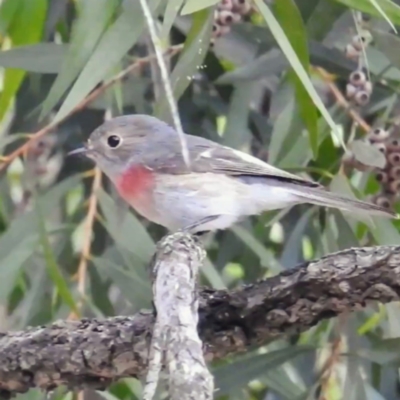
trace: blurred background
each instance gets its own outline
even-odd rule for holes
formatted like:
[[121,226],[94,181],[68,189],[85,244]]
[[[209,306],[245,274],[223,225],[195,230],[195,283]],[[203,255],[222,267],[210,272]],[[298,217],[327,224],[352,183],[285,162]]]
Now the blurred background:
[[[0,5],[0,330],[7,331],[50,323],[55,320],[130,315],[151,305],[151,286],[146,268],[165,230],[140,218],[120,200],[108,181],[84,158],[66,158],[67,152],[79,146],[103,120],[124,114],[147,113],[171,121],[168,104],[139,0],[1,0]],[[342,194],[369,200],[399,211],[396,201],[400,188],[400,40],[396,30],[400,25],[400,2],[387,0],[147,0],[154,17],[185,132],[202,136],[252,154],[276,166],[313,179]],[[301,335],[280,340],[212,365],[218,398],[253,400],[365,400],[400,400],[400,305],[371,305],[361,311],[324,321]],[[232,229],[210,235],[207,240],[208,259],[202,270],[201,284],[217,288],[232,288],[291,269],[301,262],[353,246],[400,245],[399,223],[381,219],[359,221],[337,211],[307,206],[299,206],[249,219]],[[133,378],[121,380],[103,393],[71,393],[60,387],[51,396],[58,399],[71,398],[141,399],[141,383]],[[39,400],[46,395],[33,389],[19,398]]]

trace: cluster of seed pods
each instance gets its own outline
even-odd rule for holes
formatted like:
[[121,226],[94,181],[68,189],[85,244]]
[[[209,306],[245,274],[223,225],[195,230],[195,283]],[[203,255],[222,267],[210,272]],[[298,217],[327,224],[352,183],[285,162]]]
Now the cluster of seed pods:
[[[376,204],[389,209],[393,209],[394,204],[400,195],[400,139],[390,134],[389,130],[380,127],[371,129],[367,135],[367,139],[371,146],[375,147],[385,155],[386,161],[386,166],[382,169],[375,169],[374,174],[381,187],[379,193],[372,197],[372,201]],[[363,67],[363,54],[368,46],[372,41],[372,36],[368,30],[363,30],[355,35],[345,49],[345,54],[347,58],[357,62],[358,68],[350,74],[347,82],[345,95],[351,104],[360,107],[364,106],[369,103],[373,88],[372,82],[368,79],[367,69]],[[344,164],[365,172],[369,167],[364,165],[356,160],[354,155],[346,155],[343,160]]]
[[365,30],[352,38],[352,41],[346,46],[345,53],[346,57],[358,63],[358,68],[350,74],[348,82],[346,86],[346,96],[349,101],[358,106],[364,106],[369,102],[373,88],[371,81],[368,79],[367,70],[362,67],[362,61],[363,53],[372,40],[371,34]]
[[226,34],[230,31],[232,25],[239,22],[247,15],[252,11],[252,7],[249,0],[221,0],[217,7],[215,11],[213,28],[212,37],[212,43],[214,43],[216,39]]
[[368,139],[372,145],[376,146],[386,156],[386,165],[384,169],[378,170],[375,171],[376,180],[380,183],[381,187],[380,193],[374,196],[373,199],[374,203],[387,208],[392,209],[395,202],[398,198],[400,194],[400,138],[392,137],[388,131],[381,128],[377,128],[368,133]]

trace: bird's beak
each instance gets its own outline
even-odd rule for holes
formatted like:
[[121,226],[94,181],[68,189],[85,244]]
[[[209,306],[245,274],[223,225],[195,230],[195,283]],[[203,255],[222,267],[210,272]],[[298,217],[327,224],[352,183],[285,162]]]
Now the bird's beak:
[[75,155],[79,155],[80,154],[88,156],[90,154],[91,150],[90,146],[87,144],[85,144],[85,145],[69,152],[68,154],[67,152],[67,156]]
[[78,148],[67,153],[68,156],[80,154],[84,154],[88,151],[86,147],[82,147]]

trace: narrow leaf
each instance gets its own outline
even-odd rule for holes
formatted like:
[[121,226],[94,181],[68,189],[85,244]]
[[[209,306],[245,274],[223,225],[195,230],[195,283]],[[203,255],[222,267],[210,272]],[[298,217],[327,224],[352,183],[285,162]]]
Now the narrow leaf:
[[[116,67],[124,56],[137,41],[143,30],[145,23],[142,11],[138,0],[124,0],[121,13],[117,19],[106,31],[99,42],[79,76],[57,114],[54,120],[58,121],[70,113],[78,103],[84,99],[98,83],[105,79],[112,69]],[[162,0],[154,0],[149,2],[152,10],[156,9]]]
[[296,73],[316,106],[319,110],[331,129],[331,135],[335,136],[335,134],[344,148],[345,146],[341,137],[337,131],[337,127],[314,87],[307,73],[291,45],[284,31],[267,5],[261,0],[254,0],[261,14],[264,18],[272,33],[281,49],[286,56],[293,69]]
[[42,118],[48,114],[66,92],[90,58],[116,7],[117,3],[115,0],[86,0],[80,2],[79,16],[75,21],[72,31],[72,35],[69,48],[60,72],[43,104],[41,115]]
[[215,5],[221,1],[219,0],[186,0],[186,3],[181,12],[181,15],[193,14],[194,13],[204,9]]
[[[274,3],[274,10],[278,20],[282,28],[287,34],[287,38],[297,55],[306,72],[310,69],[309,55],[306,30],[303,23],[301,15],[294,0],[281,0]],[[292,70],[289,75],[291,80],[295,83],[296,95],[301,117],[308,129],[310,146],[313,152],[314,158],[318,157],[318,139],[317,116],[317,111],[311,98],[297,74]]]

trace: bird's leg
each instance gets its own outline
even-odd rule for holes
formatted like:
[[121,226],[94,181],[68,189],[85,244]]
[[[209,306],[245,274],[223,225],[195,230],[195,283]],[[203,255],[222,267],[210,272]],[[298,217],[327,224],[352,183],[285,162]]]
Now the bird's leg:
[[209,231],[206,230],[202,231],[201,230],[197,231],[197,230],[200,226],[215,220],[219,218],[221,216],[217,215],[211,215],[213,216],[208,216],[197,221],[183,228],[181,231],[190,233],[195,235],[198,236]]

